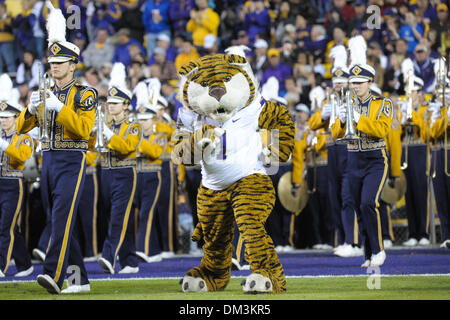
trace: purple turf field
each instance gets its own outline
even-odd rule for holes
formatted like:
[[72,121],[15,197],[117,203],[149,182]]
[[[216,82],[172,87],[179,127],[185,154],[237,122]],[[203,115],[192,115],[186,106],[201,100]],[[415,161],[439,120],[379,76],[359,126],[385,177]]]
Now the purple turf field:
[[[293,252],[279,254],[280,260],[284,267],[287,276],[326,276],[367,275],[367,269],[359,267],[363,262],[363,257],[343,258],[334,256],[331,251],[303,250],[298,250]],[[442,248],[416,248],[412,249],[394,248],[386,250],[387,256],[386,262],[380,269],[382,275],[441,274],[450,275],[450,250]],[[199,264],[201,257],[182,255],[152,263],[140,263],[140,273],[124,275],[117,273],[113,275],[105,274],[96,262],[85,262],[88,273],[90,279],[115,279],[138,278],[181,278],[188,269]],[[13,276],[17,271],[14,265],[9,267],[6,277],[0,278],[0,282],[20,280],[26,281],[35,280],[37,275],[41,273],[43,268],[41,264],[35,264],[33,274],[23,278],[17,278]],[[232,271],[232,276],[247,276],[251,271]]]

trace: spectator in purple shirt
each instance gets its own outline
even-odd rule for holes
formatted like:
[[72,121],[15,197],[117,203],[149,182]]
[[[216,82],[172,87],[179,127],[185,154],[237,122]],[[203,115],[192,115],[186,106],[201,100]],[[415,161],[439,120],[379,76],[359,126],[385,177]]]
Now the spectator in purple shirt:
[[292,76],[292,68],[288,65],[280,62],[280,52],[277,48],[272,48],[268,50],[267,55],[269,59],[270,66],[269,66],[264,70],[261,81],[261,88],[267,80],[272,76],[273,76],[278,80],[279,84],[279,93],[285,92],[285,81],[288,77]]
[[119,62],[123,63],[126,67],[130,66],[132,61],[132,57],[130,56],[129,47],[133,45],[138,47],[142,55],[145,56],[145,52],[143,47],[142,47],[141,43],[134,39],[130,38],[130,33],[129,29],[124,28],[119,30],[116,35],[118,39],[119,44],[116,46],[112,61],[112,63]]
[[190,19],[190,12],[194,7],[194,0],[175,0],[171,2],[169,10],[169,15],[173,29],[174,30],[186,30],[187,23]]
[[270,27],[270,18],[267,7],[266,9],[263,0],[253,0],[250,5],[249,12],[245,16],[243,28],[246,30],[251,42],[254,42],[255,36],[259,34],[265,37],[269,35]]

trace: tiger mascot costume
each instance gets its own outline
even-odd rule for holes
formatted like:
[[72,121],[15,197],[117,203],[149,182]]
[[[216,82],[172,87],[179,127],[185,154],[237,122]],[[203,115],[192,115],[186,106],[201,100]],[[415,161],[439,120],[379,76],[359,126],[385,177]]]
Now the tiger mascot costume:
[[[209,292],[223,290],[230,281],[232,260],[234,228],[235,221],[246,245],[245,256],[252,272],[243,283],[243,293],[280,293],[286,291],[286,282],[283,268],[274,249],[273,243],[266,231],[264,225],[275,203],[275,190],[263,164],[272,160],[288,161],[294,145],[294,124],[286,107],[277,103],[264,100],[258,90],[256,79],[242,50],[241,54],[234,53],[210,55],[185,64],[180,70],[180,92],[183,102],[178,119],[175,146],[172,154],[174,162],[189,165],[200,163],[202,168],[202,181],[197,197],[198,223],[192,235],[192,241],[204,240],[204,255],[199,266],[188,271],[181,282],[183,292]],[[278,143],[264,144],[263,132],[267,133],[272,131],[278,133]]]

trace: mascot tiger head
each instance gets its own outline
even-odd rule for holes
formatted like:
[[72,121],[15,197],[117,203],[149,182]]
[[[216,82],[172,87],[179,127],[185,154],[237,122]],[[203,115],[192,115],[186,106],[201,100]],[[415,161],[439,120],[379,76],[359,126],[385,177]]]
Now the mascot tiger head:
[[185,106],[192,111],[198,114],[208,116],[222,124],[232,117],[236,112],[249,105],[255,98],[257,91],[257,81],[246,58],[243,55],[231,53],[229,54],[223,54],[209,55],[183,65],[179,72],[181,78],[180,85],[180,95]]

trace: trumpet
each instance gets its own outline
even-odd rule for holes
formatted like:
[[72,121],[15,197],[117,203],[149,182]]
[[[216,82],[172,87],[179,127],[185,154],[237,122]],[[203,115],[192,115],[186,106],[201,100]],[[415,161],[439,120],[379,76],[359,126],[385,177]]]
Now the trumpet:
[[96,124],[97,133],[95,147],[98,153],[97,158],[97,162],[101,161],[100,160],[101,154],[104,153],[108,152],[108,150],[105,146],[104,138],[103,134],[106,123],[105,121],[108,119],[108,109],[109,108],[105,107],[105,113],[104,115],[101,109],[102,109],[102,105],[96,107],[96,119],[95,126]]
[[334,124],[337,118],[337,114],[338,114],[337,110],[336,110],[338,106],[336,102],[336,97],[334,91],[330,96],[331,108],[331,112],[329,124],[328,131],[331,130],[332,125]]
[[47,114],[46,97],[47,93],[46,93],[49,86],[49,78],[48,73],[41,74],[42,63],[38,61],[39,77],[39,91],[41,96],[42,104],[42,129],[40,133],[39,141],[42,143],[47,143],[49,142],[49,138],[47,124]]
[[353,122],[354,122],[353,116],[354,100],[356,98],[356,94],[353,89],[348,89],[346,92],[346,121],[347,123],[346,130],[344,138],[337,139],[336,142],[338,144],[346,144],[351,143],[360,139],[356,134]]

